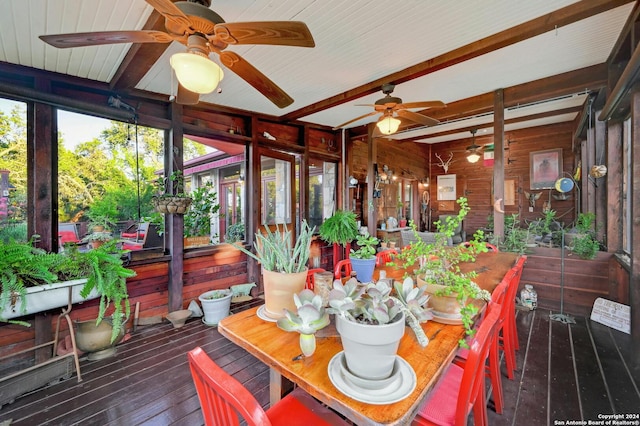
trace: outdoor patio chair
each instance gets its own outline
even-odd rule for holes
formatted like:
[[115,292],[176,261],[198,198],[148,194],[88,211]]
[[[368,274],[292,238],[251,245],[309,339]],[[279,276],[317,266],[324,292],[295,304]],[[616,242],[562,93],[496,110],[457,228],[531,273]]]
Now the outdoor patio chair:
[[158,247],[163,247],[163,237],[159,234],[158,230],[158,226],[154,224],[150,224],[147,229],[142,240],[138,241],[132,241],[124,240],[122,244],[122,250],[129,250],[133,251],[140,250],[147,248]]
[[275,404],[265,411],[252,394],[239,382],[214,362],[199,346],[187,353],[191,372],[201,406],[206,426],[224,426],[239,425],[238,416],[245,420],[248,425],[262,426],[277,425],[295,426],[332,425],[349,425],[342,418],[298,387]]
[[455,364],[451,365],[421,407],[412,424],[413,425],[466,425],[468,416],[473,409],[475,426],[487,425],[488,421],[487,417],[484,378],[484,368],[500,314],[500,305],[490,303],[487,309],[487,314],[469,344],[469,354],[464,368]]
[[138,242],[144,239],[146,231],[147,231],[149,226],[149,222],[143,222],[139,223],[135,223],[131,225],[125,230],[121,234],[122,239],[132,239],[137,242]]

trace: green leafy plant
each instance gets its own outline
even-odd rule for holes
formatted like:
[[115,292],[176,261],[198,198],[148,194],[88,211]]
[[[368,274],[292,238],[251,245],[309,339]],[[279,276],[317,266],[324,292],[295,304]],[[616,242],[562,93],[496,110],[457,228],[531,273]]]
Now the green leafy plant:
[[229,226],[228,226],[226,231],[225,238],[225,242],[229,243],[233,243],[245,240],[245,227],[243,222],[238,222]]
[[323,222],[319,228],[319,234],[321,239],[329,243],[343,245],[349,243],[357,238],[359,234],[356,218],[356,214],[354,212],[343,210],[337,210],[334,214]]
[[350,257],[358,259],[370,259],[375,257],[376,251],[376,247],[379,243],[379,239],[367,233],[363,235],[359,234],[356,239],[357,249],[352,249],[350,252]]
[[105,242],[110,241],[114,238],[113,237],[112,233],[107,231],[97,231],[89,234],[82,238],[82,242]]
[[192,202],[188,210],[184,216],[184,232],[185,236],[203,236],[210,235],[211,231],[211,215],[218,213],[220,206],[217,202],[217,194],[214,190],[214,185],[210,182],[206,183],[190,193]]
[[[422,240],[418,235],[415,223],[410,224],[417,239],[399,253],[398,258],[403,261],[404,266],[414,266],[417,261],[419,266],[415,270],[415,274],[426,282],[443,286],[435,295],[444,296],[455,294],[457,300],[461,307],[461,319],[468,335],[473,335],[473,319],[477,313],[477,307],[472,303],[467,303],[468,300],[475,299],[490,300],[490,295],[486,290],[482,290],[473,280],[477,276],[476,272],[463,273],[458,266],[460,262],[474,262],[477,254],[488,250],[484,242],[484,234],[479,230],[467,244],[451,247],[447,244],[449,239],[455,230],[470,211],[466,198],[462,197],[456,200],[460,207],[458,214],[454,216],[449,216],[445,222],[439,221],[435,222],[437,231],[434,243],[428,243]],[[464,341],[460,342],[464,347]]]
[[313,234],[315,228],[310,228],[306,221],[307,220],[303,220],[300,229],[300,234],[293,244],[293,233],[283,224],[282,230],[278,224],[275,231],[271,231],[269,227],[265,227],[265,234],[260,233],[256,233],[254,244],[255,254],[241,246],[240,244],[234,244],[237,248],[260,263],[264,269],[275,272],[296,273],[303,272],[307,266],[309,258],[309,251]]
[[354,277],[343,284],[340,280],[334,281],[334,285],[329,295],[329,313],[339,315],[348,320],[361,323],[383,325],[394,321],[402,311],[405,315],[405,321],[412,329],[418,341],[423,347],[428,344],[428,340],[420,324],[432,318],[430,310],[426,307],[429,297],[425,292],[423,288],[415,287],[412,278],[406,278],[401,282],[395,282],[393,288],[384,280],[362,286]]
[[571,251],[583,259],[594,259],[600,249],[600,244],[596,238],[595,227],[595,214],[591,212],[587,212],[578,214],[572,234],[570,247]]
[[[98,248],[81,252],[74,246],[70,246],[62,253],[49,253],[33,246],[33,238],[27,243],[11,242],[0,246],[0,282],[2,289],[0,296],[0,305],[4,306],[13,302],[18,296],[25,300],[27,287],[76,279],[86,278],[87,280],[81,291],[81,297],[88,297],[94,288],[100,295],[100,305],[96,321],[98,325],[103,320],[109,307],[113,308],[113,325],[112,342],[117,337],[124,326],[124,319],[131,315],[126,284],[126,279],[136,275],[133,270],[124,267],[123,258],[125,251],[118,249],[114,240],[110,241]],[[26,303],[22,302],[22,309],[26,313]]]

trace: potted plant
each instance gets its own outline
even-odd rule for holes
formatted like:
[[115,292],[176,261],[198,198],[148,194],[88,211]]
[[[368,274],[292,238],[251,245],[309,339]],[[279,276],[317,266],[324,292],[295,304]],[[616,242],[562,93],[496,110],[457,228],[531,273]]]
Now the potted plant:
[[300,347],[304,356],[310,356],[315,352],[316,346],[315,332],[330,324],[329,314],[324,309],[322,296],[309,289],[304,289],[298,294],[293,295],[296,312],[286,309],[285,316],[277,320],[277,326],[286,331],[296,331],[300,333]]
[[224,318],[229,315],[231,300],[233,293],[231,289],[222,289],[220,290],[214,290],[203,293],[199,297],[199,301],[201,302],[204,315],[203,322],[207,325],[216,325]]
[[[109,242],[99,248],[82,252],[72,245],[62,253],[49,253],[33,247],[33,239],[27,243],[12,242],[0,246],[0,282],[2,289],[0,296],[0,305],[3,309],[0,315],[2,320],[63,306],[68,302],[68,286],[73,285],[78,287],[72,291],[72,303],[93,298],[101,297],[97,318],[93,322],[99,324],[108,316],[106,312],[112,308],[112,318],[113,330],[109,337],[113,342],[124,328],[124,319],[128,317],[130,312],[126,282],[126,278],[135,276],[135,272],[123,266],[122,250],[117,249],[115,241]],[[32,298],[38,293],[45,298],[43,302]]]
[[591,212],[579,213],[574,226],[570,231],[565,234],[565,241],[569,246],[572,252],[583,259],[594,259],[600,249],[600,244],[596,238],[595,231],[595,214]]
[[[470,210],[466,198],[462,197],[456,201],[461,206],[457,216],[448,216],[444,224],[440,221],[435,222],[437,231],[434,243],[427,243],[419,238],[399,253],[398,258],[402,260],[405,266],[411,266],[418,262],[419,266],[415,272],[418,286],[424,287],[426,292],[430,294],[429,305],[433,310],[434,321],[463,324],[468,335],[473,335],[473,319],[477,313],[477,306],[472,303],[473,299],[489,300],[490,295],[486,290],[482,290],[473,280],[477,274],[473,272],[467,273],[461,273],[458,263],[474,261],[478,253],[487,251],[483,231],[478,231],[468,243],[469,245],[449,247],[447,241]],[[416,227],[412,221],[411,225],[413,232],[417,234]]]
[[319,228],[319,232],[320,238],[328,243],[333,244],[334,248],[333,252],[334,266],[342,257],[339,253],[339,247],[344,246],[348,254],[350,247],[350,243],[358,237],[359,231],[355,212],[344,210],[336,210],[334,214],[323,222]]
[[226,231],[225,238],[225,242],[229,243],[233,243],[245,240],[245,227],[243,222],[238,222],[229,226],[228,226]]
[[329,307],[326,311],[336,316],[336,326],[341,338],[346,363],[350,372],[363,379],[376,380],[388,378],[391,374],[396,358],[397,348],[405,330],[405,323],[411,327],[418,341],[423,347],[428,344],[428,340],[420,324],[431,318],[429,310],[425,308],[428,298],[423,289],[414,287],[412,278],[405,278],[403,282],[394,282],[394,294],[387,281],[381,280],[376,283],[362,285],[353,277],[344,284],[339,280],[334,281],[334,286],[329,295]]
[[363,283],[367,283],[372,281],[373,274],[375,267],[376,255],[376,247],[379,243],[379,239],[367,233],[366,234],[357,236],[356,241],[359,249],[350,251],[350,259],[353,269],[356,273],[356,278]]
[[254,244],[255,254],[236,243],[235,246],[240,250],[257,261],[262,265],[265,300],[264,313],[267,317],[276,320],[283,317],[285,309],[296,310],[293,296],[304,289],[306,282],[311,241],[313,236],[314,228],[310,228],[307,222],[303,219],[299,235],[295,241],[292,232],[287,229],[286,224],[281,228],[276,224],[276,231],[271,231],[269,227],[265,227],[265,234],[256,233]]
[[104,243],[112,240],[114,235],[109,231],[95,231],[83,237],[81,241],[85,243],[89,243],[93,249],[99,248]]
[[184,191],[184,176],[182,171],[178,170],[173,172],[167,177],[157,179],[154,184],[157,189],[158,194],[152,197],[152,202],[157,212],[165,214],[184,214],[193,200]]
[[210,181],[190,193],[192,201],[187,211],[184,216],[184,229],[185,241],[184,246],[189,247],[209,244],[211,240],[211,215],[218,213],[220,206],[217,202],[217,194],[213,189],[213,185]]
[[86,215],[89,219],[88,227],[91,232],[111,232],[115,226],[115,219],[118,214],[117,209],[113,206],[104,206],[97,203],[92,205]]

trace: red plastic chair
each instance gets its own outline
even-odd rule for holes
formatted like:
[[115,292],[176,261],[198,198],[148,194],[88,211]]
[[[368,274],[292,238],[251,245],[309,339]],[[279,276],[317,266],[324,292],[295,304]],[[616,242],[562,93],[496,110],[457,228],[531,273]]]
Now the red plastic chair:
[[265,411],[251,393],[239,382],[215,363],[199,346],[188,352],[189,364],[200,402],[206,426],[235,426],[239,424],[238,416],[245,420],[249,426],[290,425],[310,426],[317,425],[349,425],[343,419],[299,388],[290,393],[277,403]]
[[488,307],[486,316],[469,344],[470,348],[467,360],[464,368],[452,364],[433,390],[415,418],[412,425],[466,425],[469,414],[473,409],[475,426],[488,425],[487,417],[484,378],[485,365],[497,326],[501,307],[491,302]]
[[395,249],[387,249],[389,250],[384,250],[377,253],[376,256],[376,267],[378,267],[385,266],[387,263],[392,261],[394,256],[398,255],[398,251]]
[[314,290],[314,286],[315,282],[314,274],[318,272],[325,272],[325,270],[321,268],[315,268],[313,269],[309,269],[307,275],[305,288],[307,289]]
[[[488,248],[489,252],[499,252],[499,251],[498,247],[490,243],[486,242],[485,245]],[[461,246],[468,247],[470,246],[470,242],[464,242],[460,243]]]
[[[504,303],[512,273],[510,270],[492,292],[491,301],[493,304],[501,306],[496,332],[494,333],[488,357],[488,363],[486,367],[486,374],[490,379],[493,391],[492,391],[496,414],[502,414],[504,405],[499,353],[499,332],[503,329],[507,313],[507,307]],[[457,365],[464,368],[468,354],[468,349],[461,348],[458,352],[454,361]]]
[[507,275],[511,277],[505,299],[505,303],[507,311],[505,320],[500,337],[499,336],[500,349],[504,351],[506,360],[508,379],[514,380],[514,371],[516,367],[515,351],[519,349],[519,339],[517,333],[517,328],[515,318],[515,300],[523,268],[527,258],[524,254],[518,260],[516,264]]
[[351,277],[352,267],[350,259],[343,259],[337,263],[334,269],[334,279],[340,279],[344,277]]

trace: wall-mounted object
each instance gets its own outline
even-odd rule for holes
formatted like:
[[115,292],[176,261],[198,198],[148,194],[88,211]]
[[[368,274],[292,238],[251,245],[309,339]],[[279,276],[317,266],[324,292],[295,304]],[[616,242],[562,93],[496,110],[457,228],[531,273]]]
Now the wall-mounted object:
[[449,175],[442,175],[438,176],[437,193],[437,201],[446,200],[456,200],[456,174],[451,174]]
[[553,189],[557,179],[562,176],[563,172],[562,165],[562,148],[531,152],[530,155],[530,189]]

